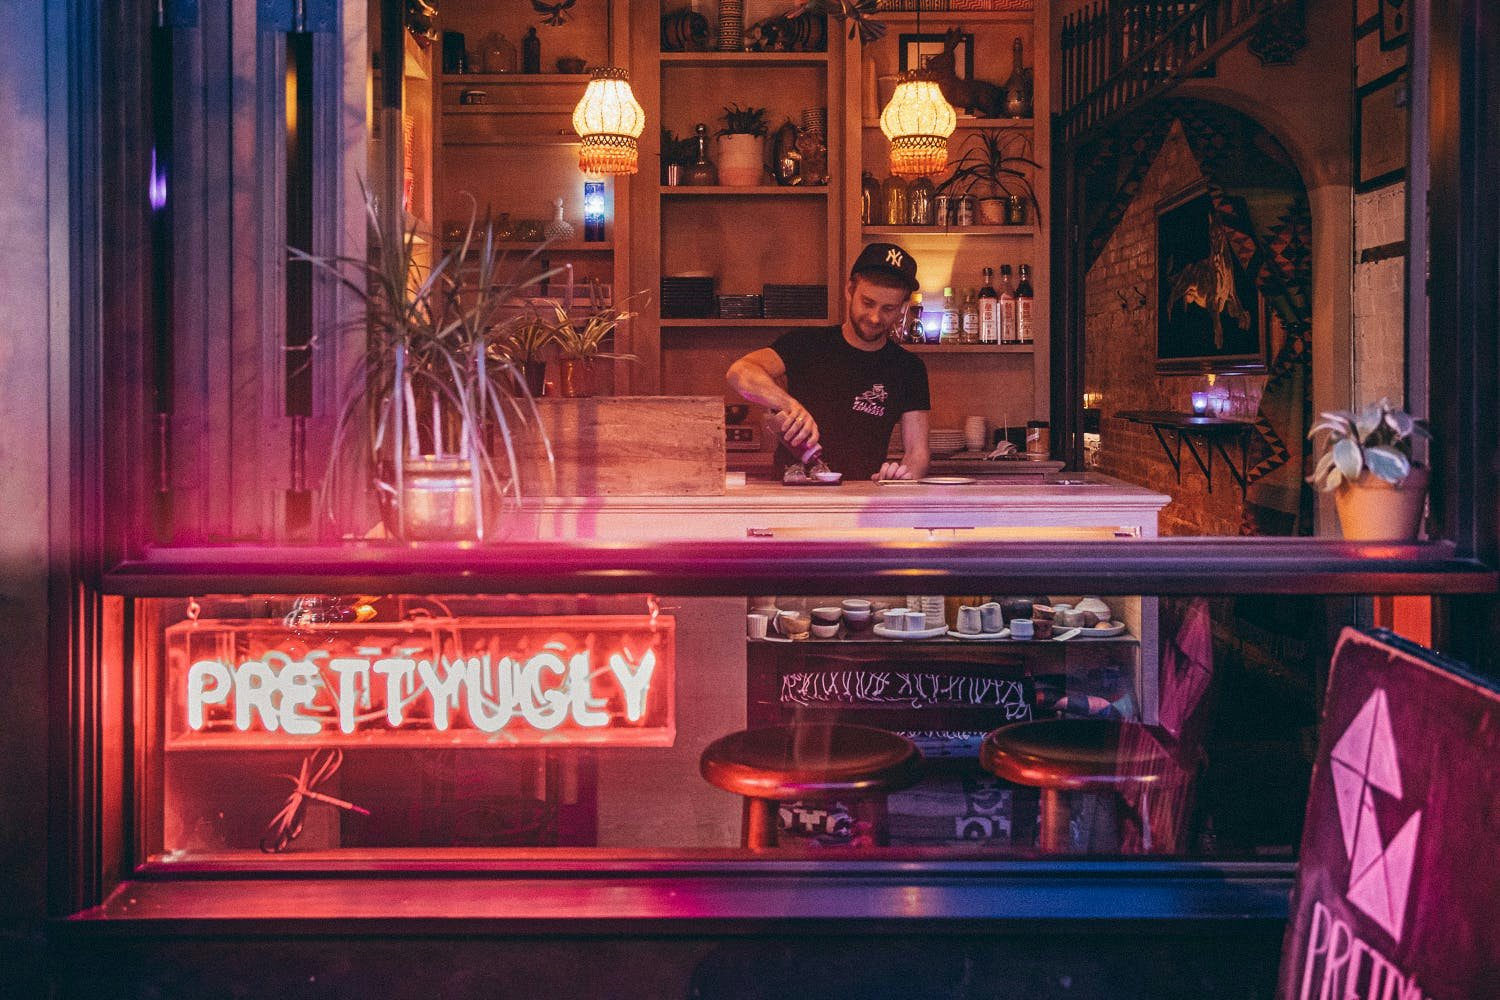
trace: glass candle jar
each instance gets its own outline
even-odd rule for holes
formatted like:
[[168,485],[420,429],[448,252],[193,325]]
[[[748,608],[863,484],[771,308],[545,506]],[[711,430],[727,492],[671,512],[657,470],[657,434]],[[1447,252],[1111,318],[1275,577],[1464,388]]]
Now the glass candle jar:
[[891,226],[902,226],[908,224],[908,189],[905,181],[900,176],[892,175],[881,182],[881,190],[883,214],[883,224]]
[[934,185],[926,176],[915,179],[908,187],[907,223],[911,225],[931,226],[935,222],[935,202]]

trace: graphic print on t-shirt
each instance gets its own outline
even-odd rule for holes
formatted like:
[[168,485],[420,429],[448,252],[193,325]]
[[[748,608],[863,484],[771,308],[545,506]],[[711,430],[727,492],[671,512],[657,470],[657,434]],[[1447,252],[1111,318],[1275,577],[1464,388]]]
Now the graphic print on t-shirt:
[[853,401],[852,409],[857,412],[883,417],[886,413],[886,402],[889,396],[883,384],[877,383],[857,396]]

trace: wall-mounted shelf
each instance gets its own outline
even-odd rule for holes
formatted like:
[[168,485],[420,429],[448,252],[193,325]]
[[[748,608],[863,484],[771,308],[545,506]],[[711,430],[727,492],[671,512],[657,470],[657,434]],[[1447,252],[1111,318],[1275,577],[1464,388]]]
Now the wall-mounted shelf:
[[985,353],[1031,355],[1035,348],[1035,344],[959,344],[947,343],[925,344],[902,344],[901,346],[914,353],[935,353],[976,354]]
[[731,186],[664,186],[660,188],[660,193],[663,198],[680,197],[728,196],[739,197],[827,197],[829,188],[825,186],[778,186],[770,185],[737,187]]
[[861,229],[865,237],[888,236],[947,238],[974,236],[1022,238],[1030,238],[1036,236],[1038,230],[1027,226],[1007,226],[978,225],[963,227],[915,226],[866,226]]
[[663,68],[676,66],[691,67],[760,66],[773,66],[822,65],[828,62],[828,52],[663,52],[660,57]]
[[738,319],[690,318],[664,318],[659,321],[662,328],[691,329],[724,328],[749,329],[759,329],[763,328],[776,329],[825,327],[834,322],[826,318],[760,318]]
[[[1180,483],[1182,467],[1181,446],[1185,441],[1190,455],[1205,477],[1208,492],[1212,492],[1213,452],[1218,451],[1244,498],[1248,484],[1248,448],[1255,424],[1247,420],[1164,411],[1121,411],[1113,415],[1118,419],[1150,426],[1155,434]],[[1225,447],[1225,441],[1231,439],[1238,444],[1239,456],[1238,466]],[[1194,441],[1195,437],[1203,442],[1202,454]],[[1168,441],[1166,434],[1172,435],[1172,443]]]
[[519,105],[497,104],[471,104],[469,105],[445,105],[442,110],[443,116],[466,115],[553,115],[562,114],[571,115],[576,105],[572,104],[535,104]]

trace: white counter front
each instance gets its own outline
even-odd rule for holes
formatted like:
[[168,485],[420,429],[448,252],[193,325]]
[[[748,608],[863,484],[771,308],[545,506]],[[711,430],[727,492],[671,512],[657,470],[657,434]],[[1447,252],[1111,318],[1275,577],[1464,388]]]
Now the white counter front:
[[1112,478],[1092,474],[1063,482],[1011,485],[985,478],[968,485],[852,482],[834,486],[785,486],[776,482],[755,481],[717,496],[544,498],[527,501],[515,523],[518,535],[544,539],[635,540],[733,539],[779,534],[789,537],[869,535],[890,538],[912,530],[1059,529],[1058,538],[1087,529],[1100,536],[1156,537],[1158,513],[1172,498]]

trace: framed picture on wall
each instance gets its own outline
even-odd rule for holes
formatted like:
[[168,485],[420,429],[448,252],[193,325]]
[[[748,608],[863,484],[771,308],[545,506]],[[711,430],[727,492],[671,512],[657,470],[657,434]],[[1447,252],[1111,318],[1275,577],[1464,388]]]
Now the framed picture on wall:
[[1197,372],[1264,372],[1267,368],[1267,338],[1265,306],[1253,276],[1240,263],[1231,246],[1229,227],[1218,217],[1205,186],[1201,184],[1157,204],[1157,263],[1158,287],[1156,371],[1165,374]]
[[1387,185],[1403,178],[1406,171],[1408,151],[1408,99],[1407,70],[1403,67],[1356,89],[1356,109],[1353,138],[1356,191],[1363,192]]
[[[927,34],[904,33],[898,36],[899,70],[904,72],[910,69],[925,68],[932,57],[944,54],[948,37],[943,33]],[[971,80],[973,73],[973,35],[969,33],[957,33],[957,43],[953,50],[954,72],[957,77]]]

